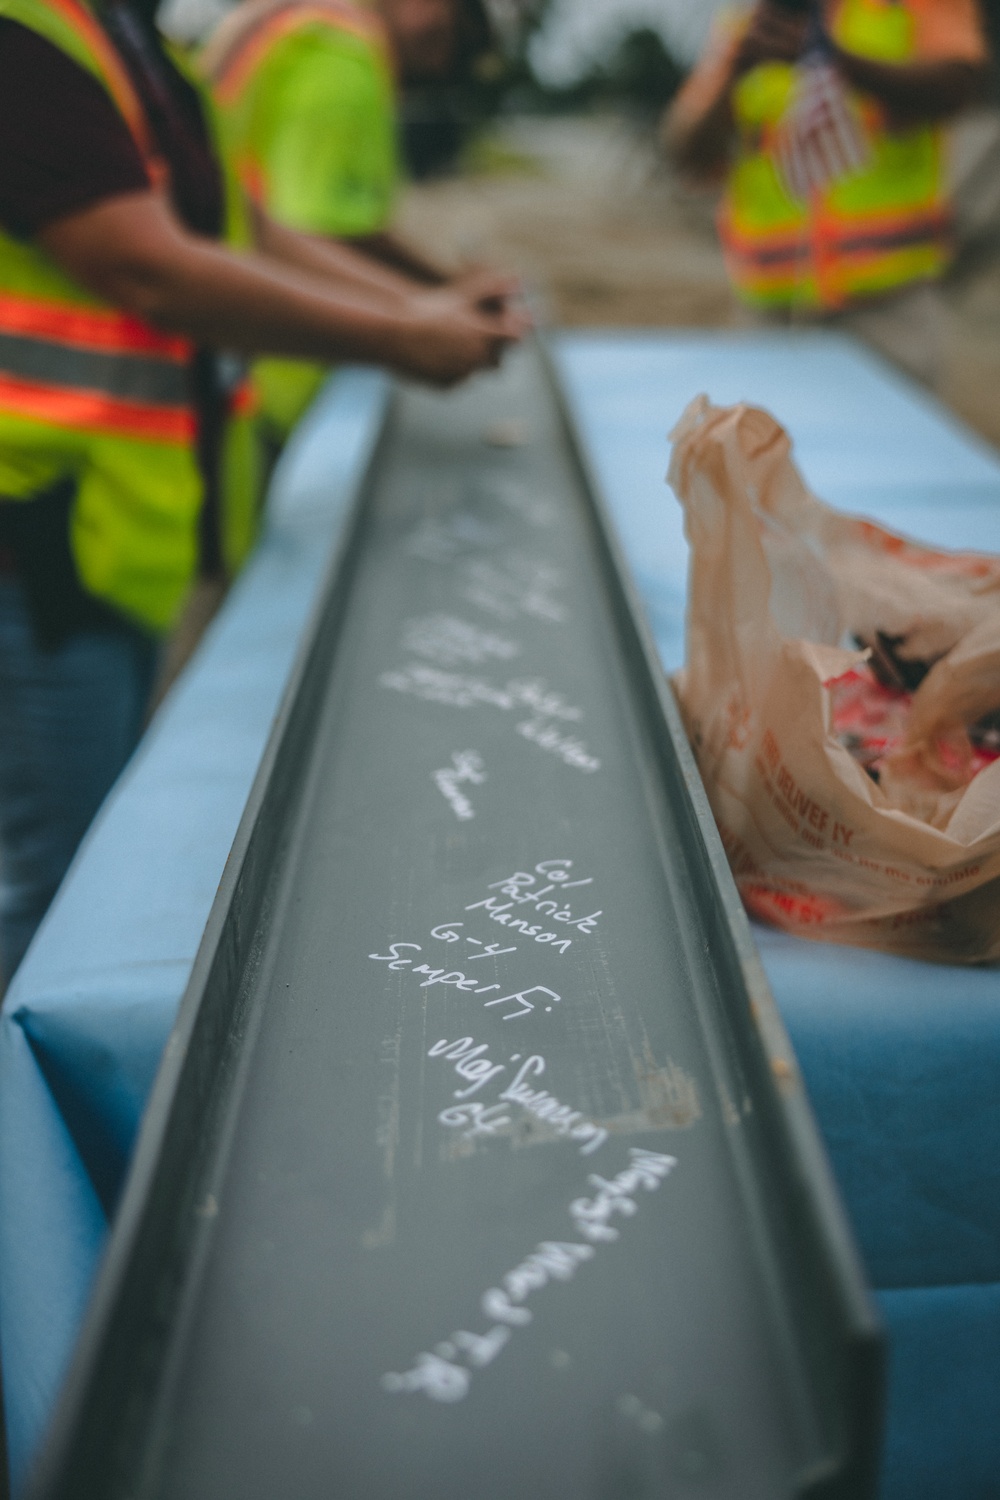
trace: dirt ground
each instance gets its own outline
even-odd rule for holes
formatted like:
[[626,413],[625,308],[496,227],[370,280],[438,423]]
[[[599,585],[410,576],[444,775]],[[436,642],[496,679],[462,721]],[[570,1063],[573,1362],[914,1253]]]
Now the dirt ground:
[[[488,260],[520,271],[548,320],[560,326],[736,326],[741,316],[730,295],[714,231],[712,197],[683,190],[654,150],[651,133],[623,119],[589,118],[509,119],[472,147],[463,173],[409,188],[402,206],[402,225],[418,239],[453,255]],[[1000,257],[979,262],[976,271],[947,290],[953,314],[949,356],[939,395],[965,420],[1000,447]]]

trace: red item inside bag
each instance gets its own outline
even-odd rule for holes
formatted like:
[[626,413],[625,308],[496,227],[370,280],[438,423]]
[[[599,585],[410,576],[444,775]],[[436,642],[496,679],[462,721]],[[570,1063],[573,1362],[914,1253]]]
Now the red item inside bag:
[[[832,733],[877,783],[880,778],[885,757],[904,748],[914,693],[885,685],[868,665],[862,665],[824,683],[830,694]],[[991,720],[984,720],[970,729],[971,757],[962,765],[946,743],[938,742],[938,752],[953,771],[966,782],[1000,758],[1000,731]]]
[[678,700],[738,889],[752,913],[803,937],[870,946],[941,961],[997,962],[1000,951],[1000,557],[933,548],[825,504],[809,491],[791,458],[789,437],[768,413],[750,407],[714,408],[702,396],[690,405],[676,428],[669,480],[683,506],[690,556],[685,668],[674,678]]

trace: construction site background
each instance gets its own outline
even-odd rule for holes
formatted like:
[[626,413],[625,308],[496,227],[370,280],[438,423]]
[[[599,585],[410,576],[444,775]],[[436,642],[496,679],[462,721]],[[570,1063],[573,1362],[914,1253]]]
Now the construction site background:
[[[420,98],[404,100],[404,129],[417,170],[430,169],[405,195],[400,227],[438,251],[504,264],[522,273],[550,322],[562,326],[735,327],[745,318],[728,285],[715,231],[715,194],[688,189],[666,163],[655,138],[660,116],[700,49],[720,0],[541,0],[501,79],[491,88],[489,79],[457,101],[450,164],[448,130]],[[959,252],[945,285],[952,326],[945,372],[936,394],[971,426],[1000,446],[1000,136],[1000,67],[996,69],[992,95],[952,126],[948,148]],[[995,57],[1000,59],[1000,0],[979,0]],[[435,162],[435,127],[442,157]]]
[[[587,113],[513,114],[495,118],[468,141],[454,170],[410,185],[402,204],[401,228],[437,250],[507,265],[523,274],[546,318],[560,326],[736,327],[744,316],[729,289],[714,228],[714,194],[691,191],[678,181],[656,147],[655,118],[649,110],[590,107]],[[951,131],[951,167],[957,208],[959,253],[946,285],[953,330],[940,397],[963,419],[1000,447],[1000,108],[990,102],[964,117]]]

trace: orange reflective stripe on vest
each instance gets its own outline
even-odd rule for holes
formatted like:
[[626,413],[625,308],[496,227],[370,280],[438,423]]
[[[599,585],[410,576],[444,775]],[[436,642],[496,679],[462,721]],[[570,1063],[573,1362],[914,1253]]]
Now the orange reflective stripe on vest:
[[[197,434],[188,370],[195,346],[186,338],[157,330],[140,319],[113,308],[52,301],[8,290],[0,293],[0,411],[72,428],[189,445]],[[143,106],[114,47],[93,15],[79,0],[45,0],[85,43],[153,175],[158,179],[160,172]]]
[[731,215],[720,212],[719,221],[720,236],[726,250],[751,266],[769,267],[794,266],[808,259],[811,253],[808,241],[804,234],[794,231],[788,233],[774,232],[744,232]]
[[48,382],[41,383],[17,378],[0,371],[0,407],[6,414],[23,417],[70,429],[130,437],[162,443],[190,445],[196,437],[196,418],[189,407],[170,407],[111,397],[106,392],[67,388],[56,389]]
[[236,387],[229,398],[228,407],[230,415],[235,416],[249,417],[254,415],[259,411],[260,402],[258,393],[251,379],[247,378],[241,381]]
[[839,256],[875,253],[920,245],[939,245],[943,237],[948,235],[951,225],[951,213],[943,208],[932,209],[922,212],[916,211],[907,215],[880,215],[873,213],[859,223],[851,224],[839,219],[831,221],[825,238]]
[[[874,99],[848,89],[844,101],[867,145],[867,155],[807,191],[787,182],[778,141],[796,103],[803,74],[786,64],[770,63],[749,71],[734,90],[734,113],[740,133],[738,152],[730,170],[718,220],[728,272],[736,289],[751,302],[834,310],[865,297],[886,295],[910,283],[940,275],[949,262],[951,217],[947,200],[940,127],[925,124],[894,130]],[[914,0],[827,0],[823,10],[830,33],[861,56],[890,57],[902,64],[915,54]]]
[[816,207],[811,232],[803,231],[760,233],[743,233],[731,217],[720,218],[720,228],[727,248],[748,264],[762,267],[799,264],[815,253],[848,257],[924,245],[939,245],[951,230],[951,214],[943,208],[902,215],[873,213],[853,224]]
[[0,293],[0,328],[6,333],[56,340],[77,346],[129,354],[137,353],[157,355],[162,358],[186,361],[192,356],[193,343],[182,336],[161,332],[139,319],[111,308],[91,307],[52,302],[20,295]]
[[754,300],[779,303],[815,300],[820,307],[835,308],[844,305],[864,287],[883,292],[912,280],[940,275],[950,259],[951,216],[942,209],[902,216],[890,222],[879,222],[877,217],[851,224],[823,212],[817,204],[808,233],[771,234],[743,233],[731,217],[720,215],[719,229],[729,275],[736,288]]
[[0,296],[0,408],[77,428],[86,427],[172,442],[190,442],[195,430],[188,365],[194,346],[186,339],[159,331],[137,319],[110,309],[71,306],[8,293]]
[[[174,623],[198,566],[206,477],[199,462],[199,427],[194,344],[92,295],[38,246],[16,239],[0,228],[0,448],[8,459],[11,498],[31,502],[55,480],[71,476],[76,486],[68,536],[82,588],[143,627],[161,633]],[[112,41],[98,25],[98,0],[0,0],[2,12],[47,40],[98,82],[140,150],[154,186],[166,170],[155,154],[154,116],[147,120],[141,91],[135,90]],[[229,417],[221,426],[217,470],[219,556],[230,574],[244,561],[254,537],[259,478],[251,423],[244,419],[239,365],[213,359],[221,398],[228,397]],[[234,173],[220,155],[219,164],[226,188],[226,242],[235,246],[251,242]],[[213,140],[221,139],[208,94],[193,79]]]
[[85,43],[100,67],[103,78],[147,162],[157,156],[144,110],[126,69],[112,43],[92,13],[77,0],[45,0],[71,26]]
[[228,25],[224,23],[217,40],[206,49],[203,59],[205,70],[213,80],[217,97],[222,104],[230,104],[238,97],[246,82],[255,72],[263,56],[283,37],[312,24],[334,25],[367,41],[375,40],[388,52],[383,28],[378,19],[350,5],[339,4],[336,0],[266,0],[260,5],[244,1]]

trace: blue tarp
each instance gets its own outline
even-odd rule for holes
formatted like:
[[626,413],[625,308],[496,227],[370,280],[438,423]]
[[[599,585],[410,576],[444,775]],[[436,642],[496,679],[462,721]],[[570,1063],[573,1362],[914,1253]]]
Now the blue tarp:
[[[331,385],[277,475],[265,542],[102,812],[8,996],[0,1029],[0,1321],[12,1466],[18,1483],[44,1427],[75,1335],[129,1150],[281,692],[354,476],[374,434],[384,390],[374,377],[350,373]],[[1000,1491],[1000,1427],[994,1416],[1000,1382],[1000,1090],[1000,973],[938,967],[800,941],[759,929],[763,959],[793,1038],[870,1273],[892,1333],[891,1397],[883,1500],[994,1500]],[[791,431],[806,477],[823,497],[935,542],[1000,550],[1000,464],[994,454],[847,340],[820,335],[608,335],[565,337],[558,353],[573,405],[648,609],[666,667],[681,663],[686,555],[678,505],[664,485],[668,430],[690,397],[703,389],[719,403],[746,398],[769,407]]]
[[[796,1051],[873,1286],[890,1330],[890,1391],[882,1500],[998,1500],[1000,1486],[1000,971],[938,966],[806,941],[756,927],[762,959]],[[1000,551],[1000,461],[992,450],[857,344],[830,334],[580,336],[562,340],[560,363],[589,456],[611,508],[668,670],[682,664],[686,552],[679,505],[661,481],[667,464],[666,434],[692,396],[703,391],[718,405],[746,399],[771,410],[793,436],[796,460],[820,497],[938,545]]]
[[102,808],[7,995],[0,1025],[0,1340],[11,1473],[16,1494],[53,1404],[76,1334],[138,1124],[310,610],[314,606],[345,507],[377,431],[386,391],[381,379],[352,371],[335,379],[278,468],[270,494],[266,535],[191,664],[164,703],[132,761]]

